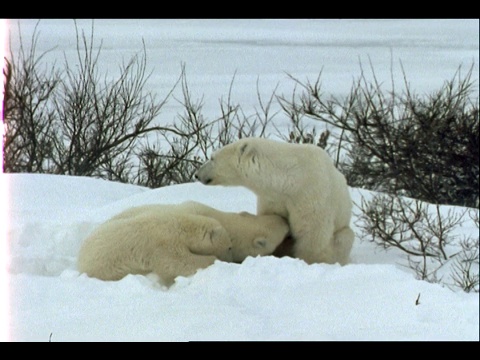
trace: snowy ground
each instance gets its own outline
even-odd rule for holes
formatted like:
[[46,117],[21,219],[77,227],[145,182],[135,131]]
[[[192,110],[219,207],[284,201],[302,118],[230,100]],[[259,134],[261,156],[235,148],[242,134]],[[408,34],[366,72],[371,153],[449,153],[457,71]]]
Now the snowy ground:
[[[300,260],[285,258],[249,258],[242,265],[219,262],[189,278],[181,278],[169,289],[160,286],[154,276],[128,276],[119,282],[102,282],[78,273],[75,266],[80,243],[93,228],[114,214],[130,206],[148,203],[173,203],[196,200],[226,211],[255,211],[255,197],[242,188],[207,187],[194,183],[153,190],[88,178],[24,174],[2,175],[0,179],[1,203],[7,198],[8,226],[0,222],[0,234],[9,238],[9,304],[6,322],[9,339],[14,341],[201,340],[479,340],[479,296],[416,280],[414,274],[402,265],[406,260],[396,251],[385,252],[358,237],[352,252],[352,264],[342,267],[335,265],[307,265]],[[370,57],[379,81],[390,87],[392,76],[397,84],[402,84],[401,61],[412,89],[419,93],[435,90],[453,75],[460,64],[465,71],[473,64],[473,78],[479,79],[479,20],[124,20],[95,20],[95,39],[104,41],[99,71],[115,71],[122,60],[141,50],[142,37],[146,44],[148,65],[153,72],[147,86],[161,96],[168,92],[180,74],[180,64],[185,62],[190,89],[195,97],[204,97],[206,116],[211,119],[218,115],[218,98],[226,96],[232,77],[236,71],[232,97],[250,114],[257,105],[256,83],[258,79],[260,93],[268,97],[278,84],[278,93],[291,94],[294,85],[285,73],[313,82],[323,67],[323,91],[333,95],[345,95],[360,72],[359,60],[367,71]],[[38,53],[54,48],[44,59],[58,62],[75,58],[75,34],[72,20],[43,19],[39,26]],[[171,122],[179,110],[178,102],[170,101],[159,120]],[[20,23],[25,41],[29,41],[36,20],[22,19]],[[10,22],[12,49],[18,49],[17,20]],[[356,202],[369,193],[352,188],[352,196]],[[462,232],[478,235],[478,229],[465,223]],[[90,21],[80,20],[79,25],[89,34]],[[419,305],[414,304],[420,294]]]
[[[14,341],[105,341],[216,340],[479,340],[479,293],[466,293],[415,279],[414,274],[399,264],[405,262],[400,253],[377,250],[370,242],[357,239],[352,254],[352,263],[346,266],[320,264],[308,265],[299,259],[269,257],[249,258],[241,264],[218,262],[188,278],[179,277],[170,289],[160,286],[155,276],[131,275],[117,282],[106,282],[90,278],[76,270],[77,253],[83,239],[96,226],[117,212],[132,206],[150,203],[175,203],[187,200],[196,200],[225,211],[255,211],[255,197],[243,188],[208,187],[195,183],[167,187],[154,190],[88,178],[47,175],[18,174],[0,176],[2,187],[8,183],[10,222],[8,232],[10,243],[10,339]],[[359,202],[362,195],[369,196],[366,192],[352,189],[353,200]],[[471,234],[476,231],[474,226],[465,226],[464,231]],[[415,304],[420,293],[420,305]]]

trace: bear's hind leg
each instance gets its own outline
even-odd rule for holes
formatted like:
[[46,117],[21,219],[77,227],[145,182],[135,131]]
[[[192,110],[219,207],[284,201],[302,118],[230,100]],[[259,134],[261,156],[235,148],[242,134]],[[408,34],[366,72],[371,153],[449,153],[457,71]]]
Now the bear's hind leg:
[[294,239],[293,254],[296,258],[302,259],[309,264],[316,263],[325,263],[334,264],[336,261],[335,251],[333,241],[333,234],[334,228],[332,219],[326,216],[321,219],[317,218],[314,224],[307,222],[306,219],[290,219],[290,225],[292,234]]
[[337,231],[334,235],[334,243],[337,260],[342,266],[348,263],[355,236],[353,230],[348,226],[347,226]]

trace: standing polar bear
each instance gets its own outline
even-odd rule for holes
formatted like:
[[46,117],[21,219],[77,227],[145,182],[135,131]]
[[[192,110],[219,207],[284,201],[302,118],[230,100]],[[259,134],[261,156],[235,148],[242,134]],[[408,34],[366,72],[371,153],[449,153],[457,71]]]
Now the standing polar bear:
[[211,159],[201,166],[195,175],[204,185],[244,186],[257,194],[257,215],[276,214],[288,220],[293,241],[292,255],[309,263],[347,263],[354,240],[354,234],[350,227],[352,204],[345,177],[337,170],[328,154],[321,148],[315,145],[293,144],[260,138],[245,138],[225,146],[212,154]]
[[273,215],[258,216],[245,213],[233,213],[223,212],[196,202],[188,202],[180,205],[147,205],[131,208],[115,216],[97,228],[84,242],[80,250],[78,261],[78,270],[90,276],[105,280],[118,280],[129,274],[146,274],[154,271],[166,285],[171,285],[177,276],[188,276],[193,274],[199,269],[208,267],[216,260],[242,262],[247,256],[270,255],[287,235],[289,230],[287,222],[283,218]]

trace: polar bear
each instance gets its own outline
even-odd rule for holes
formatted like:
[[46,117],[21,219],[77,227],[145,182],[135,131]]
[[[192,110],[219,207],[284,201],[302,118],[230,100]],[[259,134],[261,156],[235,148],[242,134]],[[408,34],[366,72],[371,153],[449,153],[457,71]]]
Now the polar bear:
[[90,276],[105,280],[119,280],[129,274],[146,274],[154,272],[161,278],[166,285],[171,285],[178,275],[187,276],[194,274],[198,269],[205,268],[214,263],[216,259],[231,261],[231,240],[225,228],[215,219],[191,214],[163,214],[159,215],[147,212],[124,218],[113,218],[99,226],[83,243],[79,253],[78,262],[78,270]]
[[238,263],[243,261],[247,256],[258,256],[271,255],[280,244],[282,243],[289,233],[289,229],[287,221],[281,217],[276,215],[265,215],[259,216],[244,212],[238,213],[221,211],[201,203],[193,201],[188,201],[180,204],[160,204],[146,205],[130,208],[112,218],[115,219],[122,219],[141,214],[155,214],[159,216],[166,213],[171,214],[177,213],[182,214],[190,214],[204,216],[212,218],[218,221],[226,230],[229,235],[232,242],[232,261]]
[[106,280],[118,280],[129,274],[144,274],[152,272],[157,273],[166,285],[171,285],[176,277],[192,275],[199,269],[209,267],[217,258],[224,261],[242,262],[247,256],[268,255],[272,254],[278,245],[287,237],[289,230],[287,222],[281,217],[274,215],[257,216],[247,213],[223,212],[200,203],[193,201],[175,205],[164,205],[160,204],[139,206],[128,209],[118,214],[97,228],[84,242],[80,250],[78,261],[78,270],[90,276]]
[[347,264],[355,236],[349,225],[352,211],[352,203],[345,177],[337,170],[328,154],[320,147],[308,144],[293,144],[261,138],[244,138],[223,147],[212,154],[211,159],[202,165],[196,173],[197,179],[207,185],[244,186],[257,194],[257,215],[275,214],[287,219],[293,241],[292,256],[302,259],[308,263],[334,263]]

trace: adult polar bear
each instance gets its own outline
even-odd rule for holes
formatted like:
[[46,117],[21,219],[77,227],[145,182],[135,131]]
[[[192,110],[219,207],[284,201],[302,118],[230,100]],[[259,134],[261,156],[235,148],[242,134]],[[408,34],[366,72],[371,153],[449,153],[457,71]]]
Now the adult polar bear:
[[245,138],[223,147],[212,154],[211,158],[197,170],[196,177],[205,185],[245,186],[257,195],[257,215],[275,214],[287,219],[294,242],[291,255],[310,263],[347,263],[354,240],[354,234],[350,227],[352,204],[345,177],[335,167],[331,159],[323,149],[315,145],[293,144],[261,138]]

